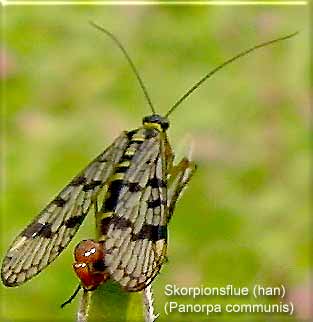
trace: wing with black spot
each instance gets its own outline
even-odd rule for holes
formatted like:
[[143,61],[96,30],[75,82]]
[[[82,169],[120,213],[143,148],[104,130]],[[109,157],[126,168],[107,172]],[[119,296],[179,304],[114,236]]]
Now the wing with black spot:
[[59,194],[55,199],[51,201],[29,225],[17,237],[10,247],[3,261],[1,273],[3,283],[7,286],[18,286],[36,275],[54,260],[61,253],[71,240],[77,231],[86,216],[98,193],[104,186],[107,182],[113,171],[115,166],[119,161],[129,141],[127,133],[123,132],[108,148],[95,159],[68,184]]
[[[103,220],[102,231],[106,256],[105,257],[105,265],[112,278],[119,283],[128,291],[140,291],[150,284],[159,271],[165,259],[167,243],[167,201],[166,178],[166,162],[164,133],[154,133],[155,135],[149,138],[150,133],[143,129],[135,133],[130,142],[135,142],[133,146],[130,146],[132,158],[127,169],[121,169],[122,173],[118,174],[119,168],[117,168],[116,180],[112,182],[106,199],[103,206],[103,211],[108,214]],[[144,139],[139,143],[140,138]]]

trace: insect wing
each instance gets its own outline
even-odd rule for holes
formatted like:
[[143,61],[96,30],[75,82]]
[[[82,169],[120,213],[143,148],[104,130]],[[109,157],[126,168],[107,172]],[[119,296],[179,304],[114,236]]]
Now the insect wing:
[[3,283],[7,286],[16,286],[21,284],[28,280],[37,274],[48,265],[63,251],[75,234],[87,214],[94,199],[99,191],[103,187],[114,170],[115,163],[118,163],[128,142],[128,139],[124,131],[108,148],[95,159],[65,187],[55,199],[51,201],[29,225],[22,232],[15,240],[10,247],[3,261],[1,273]]
[[[167,221],[166,161],[164,157],[165,146],[164,133],[157,133],[156,136],[144,140],[134,154],[128,169],[123,174],[123,178],[113,215],[104,219],[105,224],[102,232],[105,236],[105,249],[106,255],[105,260],[106,266],[112,278],[119,283],[128,291],[140,291],[150,284],[159,271],[164,261],[166,252],[167,230]],[[144,136],[146,134],[144,130],[139,130],[133,137],[131,141]],[[110,196],[105,200],[103,210],[107,211],[110,206]]]

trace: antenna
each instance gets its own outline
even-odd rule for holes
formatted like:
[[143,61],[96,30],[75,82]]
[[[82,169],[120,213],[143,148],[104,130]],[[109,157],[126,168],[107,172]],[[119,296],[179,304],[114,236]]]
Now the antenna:
[[212,70],[202,78],[194,85],[179,99],[177,101],[169,110],[164,117],[168,117],[173,111],[203,83],[209,78],[215,74],[215,73],[229,64],[244,56],[245,56],[253,51],[258,49],[275,43],[292,37],[298,34],[300,32],[296,32],[285,36],[274,39],[273,40],[261,43],[260,44],[243,51],[229,59]]
[[140,86],[142,89],[146,98],[151,109],[153,114],[156,114],[155,110],[146,88],[132,60],[128,54],[126,50],[119,40],[110,32],[97,24],[91,21],[90,24],[97,29],[101,31],[111,38],[115,43],[121,50],[125,56],[132,69],[135,74]]

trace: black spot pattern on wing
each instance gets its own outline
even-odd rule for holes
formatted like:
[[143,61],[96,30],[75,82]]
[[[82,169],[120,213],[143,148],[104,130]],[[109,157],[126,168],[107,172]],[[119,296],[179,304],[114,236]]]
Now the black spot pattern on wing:
[[51,227],[51,223],[42,224],[42,223],[37,222],[35,223],[26,228],[22,234],[23,237],[30,238],[35,238],[36,236],[40,236],[46,238],[51,238],[52,234]]
[[[167,235],[166,178],[166,165],[162,159],[164,149],[162,136],[163,134],[154,129],[148,129],[142,128],[130,138],[132,157],[128,167],[125,171],[120,172],[118,166],[116,171],[119,175],[118,179],[112,181],[109,187],[110,193],[104,203],[102,210],[104,217],[101,221],[101,227],[106,255],[105,263],[108,271],[113,279],[119,283],[128,291],[139,291],[149,285],[158,273],[165,259]],[[133,136],[136,136],[141,143],[134,143]],[[120,161],[122,162],[126,159],[124,154]],[[145,138],[141,141],[141,136]]]
[[109,212],[114,211],[117,205],[119,195],[121,190],[125,185],[123,181],[124,180],[116,180],[112,182],[109,187],[109,196],[105,201],[104,205],[106,213],[107,212]]
[[131,240],[134,241],[141,239],[147,239],[150,241],[156,242],[163,239],[166,240],[167,238],[167,226],[160,226],[162,225],[157,226],[149,224],[144,224],[138,234],[136,234],[132,235]]
[[94,160],[62,190],[58,196],[50,203],[16,239],[10,247],[6,255],[2,264],[1,276],[3,281],[6,286],[16,286],[21,284],[28,280],[37,274],[56,258],[68,244],[80,226],[88,212],[96,195],[103,187],[113,172],[115,165],[119,162],[128,143],[127,134],[123,132],[113,143],[111,146],[102,153]]
[[73,216],[69,218],[69,219],[64,222],[65,227],[70,228],[72,228],[79,227],[83,221],[85,217],[85,216],[84,212],[83,214],[77,216]]

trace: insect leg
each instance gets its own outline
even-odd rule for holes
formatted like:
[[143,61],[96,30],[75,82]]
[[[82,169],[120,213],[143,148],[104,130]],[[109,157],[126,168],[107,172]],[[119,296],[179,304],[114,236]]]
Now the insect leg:
[[78,293],[79,291],[82,287],[80,284],[78,286],[70,297],[62,304],[61,303],[61,308],[64,308],[66,305],[71,303]]
[[174,211],[177,200],[180,198],[184,189],[187,185],[192,177],[196,169],[195,163],[189,160],[185,157],[176,165],[172,167],[169,174],[168,183],[167,199],[168,213],[168,223],[171,218]]

